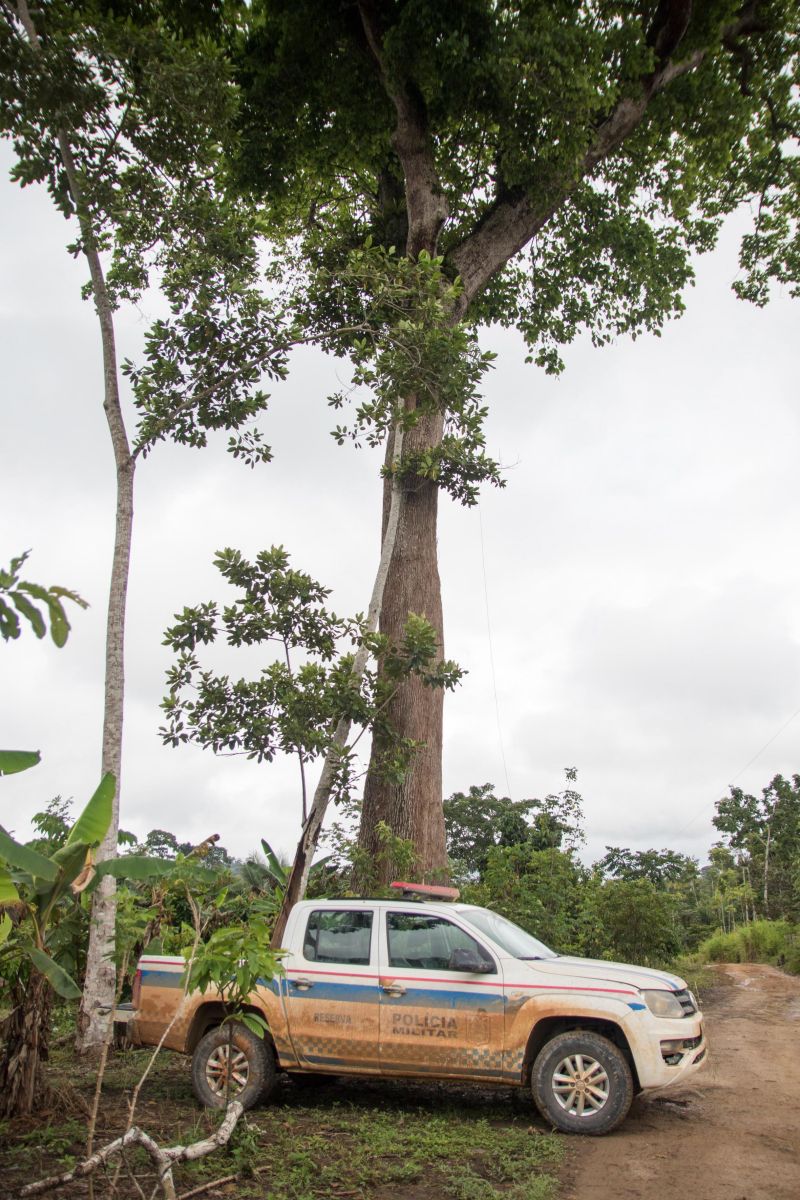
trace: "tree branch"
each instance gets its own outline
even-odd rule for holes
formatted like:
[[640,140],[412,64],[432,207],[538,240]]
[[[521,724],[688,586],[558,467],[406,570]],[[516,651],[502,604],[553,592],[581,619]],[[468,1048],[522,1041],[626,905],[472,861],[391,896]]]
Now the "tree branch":
[[234,1100],[227,1107],[224,1120],[213,1134],[196,1142],[162,1149],[147,1132],[135,1126],[69,1171],[29,1184],[22,1188],[19,1194],[21,1198],[41,1195],[76,1180],[90,1176],[116,1156],[121,1154],[131,1145],[141,1145],[148,1153],[157,1169],[160,1187],[166,1200],[175,1200],[176,1195],[172,1172],[177,1164],[194,1160],[207,1155],[227,1144],[244,1109],[240,1101]]
[[359,0],[358,8],[368,46],[376,63],[384,89],[395,108],[398,122],[391,140],[402,166],[405,182],[408,228],[406,254],[415,259],[423,249],[434,254],[441,230],[449,214],[446,198],[436,169],[424,101],[415,85],[409,79],[401,82],[392,77],[387,70],[383,52],[383,38],[373,0]]
[[[473,300],[500,269],[536,235],[569,198],[579,183],[615,152],[640,124],[652,99],[677,79],[697,70],[715,49],[707,46],[695,51],[684,60],[675,62],[662,58],[660,67],[641,80],[638,96],[624,96],[597,129],[576,170],[561,186],[538,198],[520,190],[515,194],[498,196],[473,231],[449,254],[449,260],[463,281],[464,290],[458,303],[456,317],[462,318]],[[691,5],[684,0],[662,0],[647,36],[659,56],[675,51],[682,39],[691,15]],[[758,15],[758,0],[752,0],[741,9],[739,17],[719,31],[720,42],[725,45],[741,37],[764,31],[765,25]]]
[[134,461],[145,451],[150,449],[163,434],[168,432],[176,417],[209,399],[221,389],[237,381],[245,374],[258,368],[265,368],[270,359],[304,345],[323,343],[337,337],[360,333],[369,334],[374,333],[374,327],[366,323],[342,327],[312,335],[287,338],[277,342],[255,358],[218,379],[212,384],[188,396],[154,424],[153,428],[145,439],[137,443],[131,457]]

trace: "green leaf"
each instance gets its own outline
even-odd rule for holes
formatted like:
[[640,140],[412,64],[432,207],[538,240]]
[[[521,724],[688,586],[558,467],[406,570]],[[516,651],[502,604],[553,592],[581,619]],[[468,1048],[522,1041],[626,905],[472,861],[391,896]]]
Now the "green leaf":
[[0,868],[0,905],[16,904],[19,900],[19,894],[9,874],[2,868]]
[[287,873],[285,869],[281,864],[268,842],[262,838],[261,843],[263,851],[268,863],[271,872],[280,883],[284,885],[287,881]]
[[250,1012],[237,1014],[236,1020],[240,1022],[253,1033],[262,1039],[267,1031],[268,1027],[263,1018],[253,1013]]
[[21,772],[38,764],[41,760],[39,752],[15,751],[0,751],[0,776]]
[[20,626],[18,618],[12,609],[0,597],[0,636],[5,640],[12,640],[18,638],[20,634]]
[[4,914],[0,920],[0,946],[8,939],[13,926],[11,921],[7,914]]
[[44,637],[46,630],[46,624],[44,619],[38,609],[20,592],[12,592],[10,595],[12,602],[17,609],[30,623],[36,636],[40,638]]
[[85,842],[92,846],[101,844],[111,822],[116,784],[114,774],[107,773],[71,829],[65,846],[77,842]]
[[95,865],[99,879],[107,874],[119,879],[128,879],[141,880],[165,875],[170,873],[175,867],[174,861],[160,858],[133,855],[105,860]]
[[57,994],[69,1000],[80,999],[81,991],[69,974],[48,955],[39,949],[32,947],[28,951],[29,957],[37,969],[46,977]]
[[51,590],[45,588],[40,585],[25,581],[19,584],[19,591],[23,590],[48,605],[50,615],[51,635],[54,642],[61,649],[65,644],[69,633],[70,627],[66,614],[58,596]]
[[51,597],[49,604],[51,624],[51,636],[53,641],[57,647],[62,648],[66,643],[70,629],[70,625],[63,607],[60,602],[56,597]]
[[0,857],[12,866],[16,867],[35,877],[39,877],[52,882],[57,878],[58,867],[52,860],[17,842],[0,826]]

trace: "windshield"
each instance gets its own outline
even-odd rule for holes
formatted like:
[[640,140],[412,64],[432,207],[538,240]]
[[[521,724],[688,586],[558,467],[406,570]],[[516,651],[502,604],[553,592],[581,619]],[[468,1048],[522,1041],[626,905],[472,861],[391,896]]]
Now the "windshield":
[[553,951],[515,924],[498,914],[486,909],[475,909],[458,913],[461,917],[490,938],[509,954],[518,959],[552,959],[558,957]]

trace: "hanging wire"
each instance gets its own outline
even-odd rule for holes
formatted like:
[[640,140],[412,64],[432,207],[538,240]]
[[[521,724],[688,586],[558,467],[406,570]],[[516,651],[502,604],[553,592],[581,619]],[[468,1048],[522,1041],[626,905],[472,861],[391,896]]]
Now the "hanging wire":
[[[780,726],[777,731],[736,774],[730,782],[729,786],[736,782],[761,755],[767,748],[775,742],[778,738],[800,714],[800,707]],[[709,802],[705,802],[702,808],[683,826],[677,832],[678,836],[686,830],[706,812]]]
[[494,699],[498,741],[506,785],[507,794],[510,798],[512,793],[505,753],[497,685],[490,612],[483,526],[481,507],[477,504],[478,512],[480,536],[485,608],[489,653]]

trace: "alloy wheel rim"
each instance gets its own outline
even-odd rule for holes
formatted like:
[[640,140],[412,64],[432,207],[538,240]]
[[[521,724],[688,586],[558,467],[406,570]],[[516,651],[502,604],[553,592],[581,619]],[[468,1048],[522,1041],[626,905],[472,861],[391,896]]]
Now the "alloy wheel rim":
[[601,1063],[590,1055],[575,1053],[566,1057],[559,1062],[552,1076],[552,1091],[559,1106],[568,1114],[580,1118],[591,1117],[602,1109],[608,1101],[610,1093],[610,1083],[607,1072]]
[[[223,1044],[215,1049],[208,1057],[205,1070],[205,1078],[210,1089],[215,1095],[222,1096],[227,1094],[234,1096],[240,1093],[247,1084],[249,1073],[249,1065],[245,1053],[234,1046],[231,1054],[229,1044]],[[228,1093],[228,1081],[230,1077],[230,1087]]]

